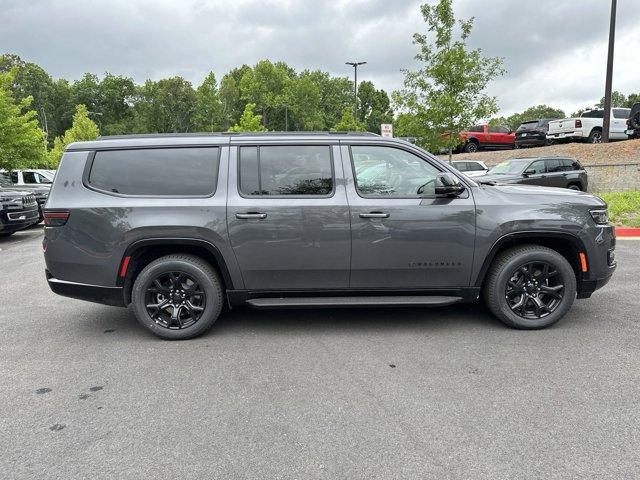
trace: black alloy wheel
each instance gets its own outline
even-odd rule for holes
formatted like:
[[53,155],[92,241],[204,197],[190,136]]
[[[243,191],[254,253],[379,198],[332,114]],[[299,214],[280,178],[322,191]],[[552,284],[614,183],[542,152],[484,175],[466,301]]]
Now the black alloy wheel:
[[512,312],[525,319],[541,319],[553,313],[562,301],[565,287],[561,274],[553,266],[545,262],[531,262],[519,266],[512,274],[506,286],[505,292],[506,300]]
[[200,318],[206,306],[206,294],[195,279],[183,272],[166,272],[157,276],[146,290],[145,299],[146,308],[149,315],[159,326],[170,329],[180,329],[187,328],[195,324]]

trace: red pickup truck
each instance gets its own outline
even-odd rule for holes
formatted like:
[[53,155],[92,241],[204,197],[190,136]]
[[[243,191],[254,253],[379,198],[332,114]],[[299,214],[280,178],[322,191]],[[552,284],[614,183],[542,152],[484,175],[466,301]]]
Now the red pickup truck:
[[469,153],[475,152],[481,149],[511,149],[515,148],[515,134],[511,128],[504,126],[496,126],[484,124],[472,127],[467,131],[460,133],[460,143],[459,150]]

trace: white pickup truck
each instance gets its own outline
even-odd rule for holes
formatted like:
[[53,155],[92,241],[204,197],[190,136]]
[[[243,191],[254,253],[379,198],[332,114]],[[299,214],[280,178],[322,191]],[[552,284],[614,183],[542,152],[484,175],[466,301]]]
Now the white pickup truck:
[[[604,113],[604,109],[595,109],[586,111],[578,118],[572,118],[550,121],[548,129],[547,138],[550,141],[556,141],[567,140],[572,141],[581,140],[585,140],[589,143],[600,143],[602,139],[602,134]],[[609,138],[612,140],[626,140],[628,137],[626,133],[627,126],[626,121],[629,117],[630,113],[630,108],[612,108]]]

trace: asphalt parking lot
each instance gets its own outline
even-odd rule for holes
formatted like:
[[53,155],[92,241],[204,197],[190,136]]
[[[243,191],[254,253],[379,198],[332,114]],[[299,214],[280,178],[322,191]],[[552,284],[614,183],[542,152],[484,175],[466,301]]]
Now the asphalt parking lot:
[[0,240],[0,330],[0,396],[2,411],[0,470],[2,478],[256,478],[404,478],[507,479],[524,478],[637,478],[640,474],[640,300],[640,241],[618,241],[619,268],[611,284],[588,300],[578,301],[565,319],[549,330],[526,332],[506,329],[481,306],[460,306],[436,309],[279,311],[232,310],[205,336],[186,342],[162,342],[138,326],[131,311],[62,298],[50,293],[44,278],[40,226]]

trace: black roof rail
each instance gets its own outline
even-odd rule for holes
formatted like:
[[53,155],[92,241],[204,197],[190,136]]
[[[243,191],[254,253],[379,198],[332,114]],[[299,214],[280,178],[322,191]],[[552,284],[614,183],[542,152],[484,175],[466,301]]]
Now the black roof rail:
[[377,137],[381,136],[372,132],[354,132],[348,131],[340,132],[318,131],[297,131],[293,132],[289,131],[282,132],[271,131],[267,132],[217,132],[195,133],[160,133],[138,134],[113,135],[103,136],[99,136],[96,140],[131,139],[143,138],[184,137],[205,137],[210,136],[214,137],[227,136],[318,136],[345,135],[354,136]]

